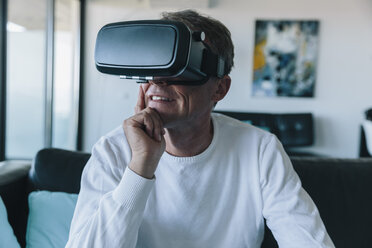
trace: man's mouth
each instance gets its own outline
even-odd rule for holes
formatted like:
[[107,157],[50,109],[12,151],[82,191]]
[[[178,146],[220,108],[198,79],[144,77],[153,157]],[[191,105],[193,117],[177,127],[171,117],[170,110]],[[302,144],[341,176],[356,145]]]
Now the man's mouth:
[[151,96],[151,98],[150,96],[151,100],[156,101],[163,101],[170,102],[174,100],[172,99],[160,96]]

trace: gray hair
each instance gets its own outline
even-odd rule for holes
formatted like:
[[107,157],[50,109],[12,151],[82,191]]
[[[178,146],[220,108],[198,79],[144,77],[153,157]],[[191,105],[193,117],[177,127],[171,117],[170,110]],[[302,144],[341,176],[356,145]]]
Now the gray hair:
[[203,31],[206,36],[207,43],[213,52],[223,58],[227,64],[226,69],[226,74],[229,74],[234,64],[233,60],[234,58],[234,47],[233,43],[231,39],[231,34],[227,27],[219,21],[211,17],[199,14],[196,10],[182,10],[184,11],[170,12],[162,12],[162,19],[164,20],[179,21],[187,25],[191,30],[196,31]]

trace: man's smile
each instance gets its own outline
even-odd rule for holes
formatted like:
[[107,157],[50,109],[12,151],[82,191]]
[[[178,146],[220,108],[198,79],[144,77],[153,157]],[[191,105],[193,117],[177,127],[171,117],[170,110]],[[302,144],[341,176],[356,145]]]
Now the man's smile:
[[150,99],[153,101],[163,101],[170,102],[175,100],[166,97],[154,95],[150,96]]

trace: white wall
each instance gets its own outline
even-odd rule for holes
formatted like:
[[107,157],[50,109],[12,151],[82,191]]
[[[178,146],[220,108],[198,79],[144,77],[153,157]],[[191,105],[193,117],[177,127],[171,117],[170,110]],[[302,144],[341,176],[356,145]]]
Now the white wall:
[[[315,146],[306,150],[337,157],[357,157],[359,148],[359,126],[363,118],[363,112],[372,105],[372,0],[315,0],[311,1],[301,0],[212,0],[211,8],[199,10],[222,21],[230,29],[235,46],[235,67],[232,73],[232,86],[228,95],[218,106],[218,110],[226,110],[260,112],[313,112],[315,119]],[[260,18],[300,18],[320,20],[320,48],[318,60],[317,79],[314,98],[251,98],[253,45],[254,41],[254,20]],[[146,1],[140,1],[142,6],[133,7],[117,5],[111,6],[94,1],[88,2],[87,11],[86,46],[84,134],[84,150],[89,151],[98,138],[117,126],[132,114],[136,99],[138,86],[134,82],[117,79],[117,77],[100,74],[95,68],[93,55],[96,35],[100,27],[107,23],[126,20],[159,18],[159,13],[164,10],[153,10],[146,6]]]

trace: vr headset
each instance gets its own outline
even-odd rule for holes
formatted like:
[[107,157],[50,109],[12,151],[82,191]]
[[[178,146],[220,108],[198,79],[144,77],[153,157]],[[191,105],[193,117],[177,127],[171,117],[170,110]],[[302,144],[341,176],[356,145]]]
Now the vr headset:
[[113,75],[119,75],[120,78],[137,80],[140,83],[148,82],[148,80],[165,82],[169,84],[198,85],[207,82],[210,77],[223,77],[226,73],[226,63],[221,57],[213,53],[206,43],[204,42],[205,36],[203,32],[193,32],[182,22],[163,20],[144,20],[140,21],[131,21],[108,24],[101,28],[97,36],[95,51],[95,63],[98,71]]

